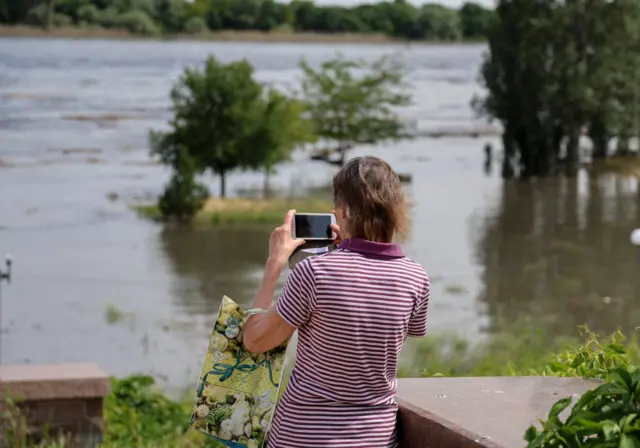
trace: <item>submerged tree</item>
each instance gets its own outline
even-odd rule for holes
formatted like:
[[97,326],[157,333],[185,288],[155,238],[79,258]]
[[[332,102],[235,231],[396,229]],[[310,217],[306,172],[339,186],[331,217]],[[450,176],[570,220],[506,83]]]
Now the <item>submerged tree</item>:
[[410,104],[410,96],[405,91],[406,87],[403,68],[395,58],[384,57],[370,64],[360,61],[350,61],[341,57],[324,63],[316,70],[303,60],[300,65],[304,73],[303,90],[308,107],[309,114],[319,137],[334,142],[337,146],[336,150],[340,156],[339,163],[344,164],[347,153],[355,144],[372,144],[411,137],[406,125],[400,118],[395,109]]
[[276,165],[289,160],[294,150],[301,144],[315,142],[317,138],[311,121],[303,117],[304,106],[300,101],[288,97],[276,89],[269,88],[264,96],[259,109],[260,113],[259,124],[253,137],[255,143],[246,158],[251,168],[263,170],[265,174],[264,192],[266,197],[270,191],[270,177],[273,173]]
[[246,61],[223,64],[211,56],[207,61],[203,70],[196,68],[187,68],[171,93],[174,117],[170,122],[171,128],[168,132],[151,132],[150,139],[153,154],[158,155],[163,163],[176,167],[176,158],[185,148],[193,159],[196,172],[201,173],[209,170],[220,179],[220,197],[226,197],[226,176],[231,170],[247,167],[253,160],[246,157],[255,149],[253,137],[259,124],[262,86],[253,79],[253,67]]
[[489,50],[481,71],[481,79],[489,93],[485,98],[475,100],[476,107],[483,114],[502,123],[504,130],[503,140],[504,148],[503,176],[538,177],[553,174],[562,164],[569,173],[575,173],[579,159],[578,148],[580,136],[586,132],[592,137],[597,149],[595,155],[604,156],[610,139],[615,136],[631,137],[630,120],[635,121],[638,102],[636,73],[640,73],[640,2],[633,0],[577,0],[570,2],[558,0],[500,0],[489,29]]
[[154,131],[150,133],[151,153],[173,169],[173,177],[160,201],[161,211],[165,217],[176,217],[181,221],[192,215],[201,207],[206,196],[206,190],[194,180],[199,175],[209,171],[220,178],[220,197],[226,197],[226,177],[231,170],[242,169],[264,170],[266,177],[265,181],[268,191],[268,180],[276,165],[289,159],[292,152],[299,144],[316,140],[312,123],[309,119],[303,118],[304,106],[300,101],[293,99],[274,89],[267,89],[253,79],[253,67],[245,61],[224,64],[211,57],[206,62],[204,69],[187,68],[171,92],[173,116],[167,132]]
[[168,218],[172,218],[180,222],[189,222],[202,207],[209,194],[207,187],[196,181],[196,172],[195,165],[187,150],[183,149],[176,154],[175,165],[173,169],[172,177],[166,186],[163,194],[159,199],[158,206],[163,217]]

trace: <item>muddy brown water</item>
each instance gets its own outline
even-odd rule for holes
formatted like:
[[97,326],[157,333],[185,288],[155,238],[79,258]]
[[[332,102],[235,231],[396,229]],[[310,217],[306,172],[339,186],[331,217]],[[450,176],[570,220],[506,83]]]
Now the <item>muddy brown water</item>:
[[[376,58],[386,52],[398,52],[406,62],[414,92],[414,105],[401,112],[417,124],[419,135],[468,133],[488,126],[473,116],[468,100],[481,91],[475,81],[484,48],[472,45],[405,46],[103,41],[16,39],[0,39],[0,253],[11,252],[15,261],[12,285],[2,284],[1,363],[35,363],[93,360],[114,376],[144,371],[155,375],[167,386],[182,387],[195,382],[214,316],[223,293],[246,305],[252,300],[267,251],[268,227],[226,227],[203,230],[166,229],[138,218],[127,204],[155,197],[168,177],[166,168],[149,163],[146,137],[150,128],[162,129],[169,116],[168,91],[184,66],[201,63],[209,53],[229,61],[243,56],[255,65],[258,79],[291,90],[301,77],[295,65],[303,55],[314,65],[340,51],[348,57]],[[499,148],[498,137],[462,137],[422,138],[394,144],[357,148],[352,155],[372,154],[386,158],[398,171],[414,176],[409,190],[415,201],[413,239],[405,245],[407,254],[423,264],[433,279],[430,319],[430,331],[455,331],[476,341],[499,322],[527,318],[552,336],[569,332],[584,323],[604,332],[620,327],[629,330],[640,324],[640,267],[628,239],[631,229],[640,225],[640,191],[637,180],[615,175],[594,176],[582,171],[577,181],[558,180],[503,183],[496,173],[483,172],[483,146],[487,141]],[[335,168],[308,159],[308,154],[297,153],[291,163],[280,166],[272,184],[282,191],[324,191]],[[260,189],[263,177],[253,173],[234,173],[227,184],[233,194]],[[216,179],[208,179],[215,194]],[[410,346],[404,356],[413,356]]]

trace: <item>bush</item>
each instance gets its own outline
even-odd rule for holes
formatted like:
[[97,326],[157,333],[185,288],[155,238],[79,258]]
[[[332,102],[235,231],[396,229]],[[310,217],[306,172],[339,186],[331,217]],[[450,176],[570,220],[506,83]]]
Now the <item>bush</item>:
[[209,195],[206,187],[195,180],[195,169],[192,159],[186,151],[182,150],[178,156],[170,182],[168,183],[162,196],[160,197],[158,205],[161,213],[164,218],[174,219],[180,222],[185,222],[191,220],[202,207],[205,201]]
[[137,10],[128,12],[120,16],[119,21],[119,26],[135,34],[144,35],[154,35],[158,33],[158,29],[153,21],[146,13]]
[[73,23],[73,19],[70,17],[66,15],[62,14],[55,14],[53,18],[53,25],[56,27],[64,27],[69,26]]
[[524,437],[528,444],[528,448],[579,448],[583,447],[604,448],[614,447],[631,448],[640,446],[640,421],[637,417],[640,406],[640,370],[631,364],[637,357],[637,345],[633,343],[627,346],[623,345],[624,336],[618,331],[609,341],[601,342],[593,333],[586,344],[573,351],[558,355],[554,361],[543,368],[542,373],[557,376],[576,376],[605,379],[606,383],[586,393],[577,401],[568,417],[562,422],[559,414],[572,404],[572,397],[562,398],[552,406],[546,421],[540,421],[541,429],[531,426],[526,432]]
[[184,26],[185,32],[191,34],[200,34],[208,30],[207,25],[204,17],[194,16],[187,21]]
[[77,12],[77,18],[79,23],[83,22],[91,24],[99,22],[100,15],[100,11],[92,4],[87,4],[79,8]]
[[28,12],[25,22],[29,25],[39,26],[43,26],[46,22],[47,14],[47,5],[43,3],[33,8]]
[[180,405],[170,400],[154,390],[155,380],[148,376],[134,376],[120,380],[111,379],[111,392],[105,403],[105,415],[106,425],[104,438],[105,444],[113,446],[131,447],[140,446],[140,442],[154,443],[154,446],[171,446],[171,442],[187,430],[188,417]]
[[100,11],[96,20],[103,28],[116,28],[120,26],[120,15],[116,8],[110,7],[104,10]]
[[155,16],[157,0],[132,0],[130,6],[131,9],[141,11],[148,15],[151,17]]
[[612,447],[631,448],[640,446],[640,420],[637,413],[640,408],[640,370],[636,367],[620,367],[613,370],[607,377],[608,382],[584,394],[575,404],[570,414],[563,422],[558,415],[572,404],[572,397],[562,398],[552,406],[546,421],[541,422],[542,429],[538,430],[535,426],[531,426],[525,434],[525,439],[528,443],[528,448],[579,448],[583,447],[604,448]]

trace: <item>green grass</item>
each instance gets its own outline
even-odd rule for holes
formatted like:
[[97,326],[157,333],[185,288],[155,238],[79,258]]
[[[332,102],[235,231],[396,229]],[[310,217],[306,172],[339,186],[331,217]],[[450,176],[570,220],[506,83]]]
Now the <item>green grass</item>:
[[137,213],[140,217],[156,221],[161,219],[163,217],[157,204],[144,204],[142,205],[137,205],[131,206]]
[[634,155],[630,155],[626,156],[617,156],[600,159],[595,160],[593,166],[596,172],[614,172],[629,176],[634,176],[640,179],[640,156]]
[[467,291],[465,287],[460,285],[455,284],[451,284],[446,286],[445,290],[448,294],[455,295],[465,294]]
[[126,318],[126,314],[119,309],[113,304],[108,304],[105,309],[105,321],[110,325],[118,323]]
[[[315,198],[289,199],[278,198],[265,200],[261,199],[232,198],[226,199],[220,199],[210,198],[203,208],[194,218],[194,224],[199,226],[206,225],[218,226],[228,224],[265,224],[276,225],[282,223],[284,216],[288,210],[295,209],[300,212],[315,213],[330,213],[334,205],[329,201]],[[162,221],[162,215],[156,203],[133,206],[140,217],[157,221]]]

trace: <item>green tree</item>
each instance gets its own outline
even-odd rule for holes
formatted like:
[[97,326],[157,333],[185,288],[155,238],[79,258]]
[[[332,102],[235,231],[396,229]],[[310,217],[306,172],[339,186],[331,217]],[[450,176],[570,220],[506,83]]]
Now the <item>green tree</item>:
[[209,195],[207,188],[203,184],[196,182],[196,177],[197,171],[194,163],[187,150],[183,149],[178,151],[173,169],[172,177],[166,186],[163,194],[159,199],[158,206],[163,217],[167,219],[174,219],[180,222],[189,222],[201,208]]
[[158,30],[153,20],[144,12],[140,10],[133,10],[122,14],[119,18],[119,24],[126,29],[134,34],[147,35],[154,35],[158,33]]
[[150,136],[151,153],[159,156],[162,162],[170,166],[176,166],[178,154],[185,148],[194,160],[195,168],[199,173],[209,170],[220,178],[220,197],[226,196],[226,176],[232,170],[249,166],[248,155],[255,149],[252,139],[259,123],[262,86],[253,79],[253,67],[246,61],[223,63],[211,56],[206,62],[204,68],[187,68],[171,92],[173,116],[168,132],[151,131]]
[[182,31],[184,27],[185,17],[187,13],[186,4],[184,0],[155,0],[155,19],[166,33],[174,33]]
[[460,26],[460,30],[464,38],[473,39],[486,36],[492,16],[492,11],[483,7],[482,5],[471,2],[465,2],[459,10]]
[[[166,33],[202,30],[203,20],[211,30],[252,30],[269,31],[283,28],[303,32],[338,33],[375,33],[406,39],[456,40],[461,36],[476,38],[484,33],[486,19],[492,12],[474,3],[467,3],[459,10],[435,4],[427,4],[419,8],[405,0],[381,1],[376,3],[355,5],[351,7],[332,5],[322,6],[308,0],[292,0],[288,3],[276,0],[0,0],[0,23],[33,23],[33,15],[26,17],[34,7],[49,1],[56,1],[56,12],[72,18],[75,23],[80,24],[88,22],[79,11],[84,11],[84,17],[94,17],[95,13],[86,9],[91,5],[101,12],[95,22],[114,29],[126,27],[118,21],[120,15],[138,11],[143,12],[154,20],[156,28]],[[61,17],[53,21],[61,22]],[[189,22],[189,30],[185,29]]]
[[[319,137],[336,143],[340,158],[339,163],[344,164],[348,151],[356,144],[375,144],[383,141],[396,140],[410,137],[405,125],[395,111],[397,107],[410,105],[410,96],[405,93],[404,69],[395,58],[384,57],[370,64],[360,61],[351,61],[340,57],[324,63],[316,70],[303,60],[300,65],[304,73],[304,77],[302,86],[310,117]],[[358,76],[357,71],[365,72]]]
[[44,0],[30,9],[24,20],[25,20],[27,24],[32,25],[40,26],[47,30],[51,29],[55,24],[56,7],[55,0]]
[[489,28],[489,51],[480,74],[489,94],[475,103],[479,111],[490,118],[499,120],[504,127],[503,141],[505,152],[503,163],[503,176],[538,177],[555,174],[562,165],[570,175],[576,172],[579,160],[578,147],[580,135],[587,129],[596,145],[596,155],[603,156],[610,137],[620,135],[625,141],[636,132],[638,102],[636,74],[640,65],[640,2],[633,0],[578,0],[571,2],[548,0],[532,2],[527,0],[501,0],[497,5],[495,18]]
[[461,33],[460,20],[458,14],[454,11],[440,5],[431,5],[427,4],[422,7],[418,19],[418,26],[422,33],[420,37],[423,39],[434,40],[455,41],[461,39]]
[[302,144],[315,142],[317,138],[314,132],[313,123],[304,117],[304,104],[296,99],[290,98],[275,89],[269,88],[261,102],[259,124],[253,136],[255,143],[251,151],[247,156],[248,163],[252,168],[263,170],[265,174],[264,192],[266,197],[270,191],[270,177],[273,173],[276,165],[289,160],[294,150]]
[[53,27],[54,23],[55,13],[55,0],[45,0],[46,9],[44,25],[45,29],[49,29]]

